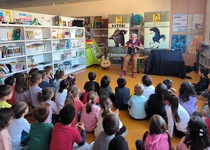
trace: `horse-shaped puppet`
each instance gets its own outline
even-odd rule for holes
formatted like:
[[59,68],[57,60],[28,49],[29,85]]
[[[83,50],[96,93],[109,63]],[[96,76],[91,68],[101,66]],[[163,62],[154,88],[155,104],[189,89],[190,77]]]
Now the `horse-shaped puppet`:
[[124,46],[125,42],[124,34],[128,33],[127,32],[127,30],[122,30],[116,29],[112,36],[110,37],[109,38],[109,39],[113,39],[115,43],[115,47],[119,47],[119,44],[121,44],[121,46]]
[[[160,31],[157,27],[153,27],[149,29],[151,31],[155,33],[154,37],[152,38],[154,45],[157,41],[157,43],[161,43],[160,42],[161,37],[164,41],[166,38],[166,37],[163,33],[161,36]],[[155,48],[159,48],[159,44],[158,46]],[[150,44],[151,46],[151,41]],[[151,32],[150,34],[152,34]]]

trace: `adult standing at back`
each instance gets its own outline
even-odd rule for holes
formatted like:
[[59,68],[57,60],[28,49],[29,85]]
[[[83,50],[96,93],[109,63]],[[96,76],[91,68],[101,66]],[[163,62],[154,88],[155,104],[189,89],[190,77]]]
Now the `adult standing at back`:
[[125,74],[126,76],[126,72],[128,65],[129,60],[132,59],[132,77],[134,78],[136,77],[137,67],[137,60],[139,56],[139,53],[140,49],[144,49],[144,47],[140,41],[140,40],[137,39],[137,34],[133,33],[132,35],[131,33],[131,39],[128,41],[126,43],[123,47],[124,48],[128,48],[127,53],[124,59],[123,65],[123,69],[120,75],[122,78]]

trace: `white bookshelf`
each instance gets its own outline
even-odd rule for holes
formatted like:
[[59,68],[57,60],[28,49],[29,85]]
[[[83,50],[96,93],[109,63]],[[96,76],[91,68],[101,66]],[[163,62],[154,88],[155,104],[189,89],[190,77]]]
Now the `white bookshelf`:
[[[54,71],[54,72],[59,69],[64,70],[66,74],[72,73],[86,68],[85,40],[85,29],[81,27],[69,27],[47,26],[24,25],[10,24],[0,24],[0,64],[8,64],[12,65],[12,72],[5,73],[5,77],[9,76],[15,73],[28,72],[31,68],[35,68],[44,69],[45,66],[52,66]],[[9,40],[8,34],[14,33],[14,29],[20,29],[20,35],[19,39],[14,40],[12,35],[12,40]]]

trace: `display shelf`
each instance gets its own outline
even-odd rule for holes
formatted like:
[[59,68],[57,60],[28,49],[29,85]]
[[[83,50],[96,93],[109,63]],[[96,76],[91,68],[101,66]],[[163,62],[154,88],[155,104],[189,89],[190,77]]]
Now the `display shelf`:
[[47,51],[45,52],[33,53],[26,55],[29,56],[34,56],[38,55],[49,54],[53,52],[51,51]]
[[67,51],[70,51],[72,49],[61,49],[59,50],[53,50],[53,53],[59,53]]
[[[52,63],[48,63],[44,65],[36,65],[28,67],[27,71],[28,69],[28,71],[33,68],[39,68],[37,69],[42,68],[43,68],[47,66],[52,66]],[[44,61],[43,63],[45,63]]]
[[200,47],[198,53],[198,65],[199,63],[198,68],[198,69],[201,68],[208,68],[210,71],[210,44],[205,42],[201,42],[203,43],[200,43]]
[[[85,29],[82,27],[67,27],[49,26],[23,25],[11,24],[13,25],[5,24],[0,24],[0,47],[20,47],[22,51],[18,51],[17,54],[21,53],[21,55],[14,56],[10,57],[0,58],[0,63],[2,64],[13,63],[17,63],[17,65],[24,65],[24,70],[14,72],[5,74],[5,76],[9,76],[15,73],[22,72],[26,72],[35,67],[43,70],[45,66],[52,66],[53,70],[58,69],[53,67],[58,64],[60,65],[64,65],[64,63],[70,63],[69,68],[73,65],[77,64],[81,66],[76,69],[86,69],[85,61],[86,63],[85,50]],[[8,33],[12,33],[13,31],[18,29],[20,31],[19,36],[17,40],[13,40],[13,36],[12,39],[8,39]],[[63,49],[57,49],[57,44],[62,40],[67,42]],[[79,54],[83,55],[75,58],[72,57]],[[53,33],[55,35],[56,32],[56,38],[53,37]],[[58,46],[63,46],[62,44]],[[4,55],[0,56],[1,57]],[[72,69],[71,72],[72,74]]]
[[20,70],[10,73],[4,74],[4,77],[10,76],[16,73],[22,73],[27,71],[25,68],[24,70]]
[[16,56],[10,57],[1,58],[0,62],[1,61],[3,61],[11,59],[21,58],[27,56],[25,55],[20,55]]
[[10,44],[15,43],[22,43],[26,41],[22,40],[16,40],[6,41],[8,40],[2,41],[0,39],[0,44],[8,44],[12,43]]

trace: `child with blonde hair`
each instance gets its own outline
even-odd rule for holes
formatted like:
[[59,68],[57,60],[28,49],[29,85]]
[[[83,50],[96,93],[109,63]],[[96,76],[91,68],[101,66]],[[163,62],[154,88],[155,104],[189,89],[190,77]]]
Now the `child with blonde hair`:
[[98,116],[100,109],[101,108],[96,105],[97,98],[98,100],[98,96],[97,92],[93,91],[89,92],[87,99],[88,99],[88,102],[84,107],[82,111],[81,120],[82,123],[83,121],[86,131],[89,132],[93,132],[96,127],[97,122],[98,120]]
[[135,119],[142,119],[146,118],[147,114],[146,116],[145,106],[147,101],[147,98],[144,96],[143,95],[144,89],[142,88],[144,88],[142,84],[136,84],[134,87],[134,93],[135,91],[134,95],[131,96],[128,102],[128,106],[129,106],[128,108],[130,116]]

